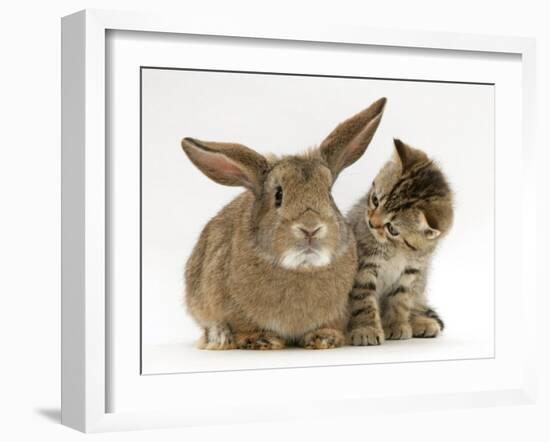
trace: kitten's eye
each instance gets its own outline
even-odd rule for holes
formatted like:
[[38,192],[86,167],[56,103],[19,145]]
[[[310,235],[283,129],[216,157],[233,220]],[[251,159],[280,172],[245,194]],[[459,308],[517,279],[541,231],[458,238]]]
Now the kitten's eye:
[[385,226],[389,233],[393,236],[398,236],[399,234],[399,232],[395,229],[391,223],[387,223]]
[[373,205],[376,207],[378,207],[379,203],[379,201],[376,195],[374,194],[373,193],[372,199]]
[[281,186],[277,186],[275,193],[275,205],[276,207],[280,207],[282,203],[283,195],[283,190]]

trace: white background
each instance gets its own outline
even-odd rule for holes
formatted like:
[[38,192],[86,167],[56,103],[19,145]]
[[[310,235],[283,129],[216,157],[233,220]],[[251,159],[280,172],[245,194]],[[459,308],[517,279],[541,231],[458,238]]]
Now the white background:
[[[347,363],[493,357],[494,292],[494,86],[487,85],[247,74],[144,69],[142,73],[143,106],[142,215],[143,285],[142,297],[143,373],[152,373],[270,367]],[[423,149],[441,165],[455,191],[455,223],[450,235],[442,244],[434,261],[428,289],[429,298],[447,323],[446,333],[438,340],[412,340],[405,343],[390,342],[379,348],[349,348],[316,354],[305,351],[288,354],[238,352],[211,354],[193,348],[193,342],[203,333],[182,309],[182,269],[205,223],[242,190],[218,185],[203,176],[187,158],[179,146],[179,140],[185,135],[201,139],[241,142],[264,153],[293,154],[317,144],[341,121],[350,117],[381,96],[388,98],[385,114],[375,137],[364,157],[340,175],[334,189],[335,200],[344,213],[366,192],[378,170],[393,154],[393,136]]]
[[[147,10],[154,7],[146,1],[90,1],[22,2],[4,8],[1,18],[3,68],[0,72],[2,131],[0,185],[3,207],[1,220],[2,307],[0,314],[3,350],[0,387],[2,424],[0,434],[5,440],[43,439],[66,440],[83,440],[84,436],[59,425],[59,173],[60,132],[59,127],[60,43],[58,17],[84,7],[96,7]],[[274,2],[270,4],[240,1],[226,2],[206,2],[199,6],[159,0],[154,5],[156,11],[168,8],[188,20],[191,14],[213,15],[214,20],[242,20],[267,15],[274,20],[308,21],[349,23],[388,28],[407,28],[538,36],[538,121],[542,123],[550,119],[546,78],[550,78],[550,34],[543,2],[529,1],[508,5],[496,1],[480,2],[467,0],[451,5],[435,1],[369,3],[365,2]],[[347,419],[319,422],[300,422],[100,435],[92,437],[97,440],[238,440],[259,439],[273,441],[291,437],[315,437],[322,441],[349,436],[356,438],[368,431],[369,439],[456,440],[490,438],[500,440],[548,440],[548,430],[543,419],[548,413],[550,394],[548,378],[540,377],[540,405],[478,410],[474,409],[411,414],[370,416],[360,421]],[[544,126],[540,123],[539,192],[548,187],[543,178],[547,159]],[[548,333],[539,320],[540,337],[540,374],[550,372],[547,347]],[[542,272],[548,236],[547,232],[540,228],[539,265]],[[540,207],[539,226],[549,225],[548,208]],[[548,300],[541,296],[539,312],[548,311]]]

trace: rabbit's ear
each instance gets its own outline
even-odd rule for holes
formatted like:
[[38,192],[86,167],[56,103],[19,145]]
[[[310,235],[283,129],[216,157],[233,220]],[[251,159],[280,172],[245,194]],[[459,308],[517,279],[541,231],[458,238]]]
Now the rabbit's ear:
[[411,168],[415,164],[428,159],[427,155],[423,152],[417,149],[415,149],[404,143],[400,140],[394,138],[394,144],[396,151],[398,159],[402,167],[403,172],[404,172]]
[[334,180],[342,170],[352,164],[362,156],[372,139],[381,119],[386,102],[386,98],[381,98],[372,104],[366,109],[347,120],[339,124],[320,145],[320,151],[321,155],[331,170]]
[[191,161],[206,175],[213,180],[221,184],[231,186],[243,186],[251,190],[255,193],[260,191],[265,174],[268,168],[267,160],[261,155],[254,151],[240,144],[201,141],[193,138],[184,138],[181,143],[183,149]]

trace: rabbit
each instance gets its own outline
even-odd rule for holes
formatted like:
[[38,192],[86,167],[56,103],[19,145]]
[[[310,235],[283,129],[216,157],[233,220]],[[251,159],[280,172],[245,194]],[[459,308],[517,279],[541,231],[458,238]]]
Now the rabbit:
[[243,145],[184,138],[181,143],[183,150],[194,165],[215,182],[229,186],[241,186],[246,189],[210,220],[204,228],[187,262],[185,271],[186,301],[188,312],[205,331],[197,347],[212,350],[239,349],[273,350],[295,345],[309,349],[325,349],[339,347],[345,343],[345,330],[348,320],[348,295],[352,288],[357,267],[356,243],[353,232],[336,206],[331,194],[332,187],[340,172],[362,156],[378,128],[386,102],[382,97],[366,109],[338,125],[318,147],[303,154],[278,157],[266,157]]

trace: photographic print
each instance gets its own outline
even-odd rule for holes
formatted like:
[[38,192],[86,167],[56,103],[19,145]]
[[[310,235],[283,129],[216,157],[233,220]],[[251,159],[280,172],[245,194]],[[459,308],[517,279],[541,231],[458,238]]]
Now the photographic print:
[[141,358],[142,374],[154,374],[488,358],[494,357],[494,91],[493,84],[299,74],[179,69],[150,66],[141,68]]

